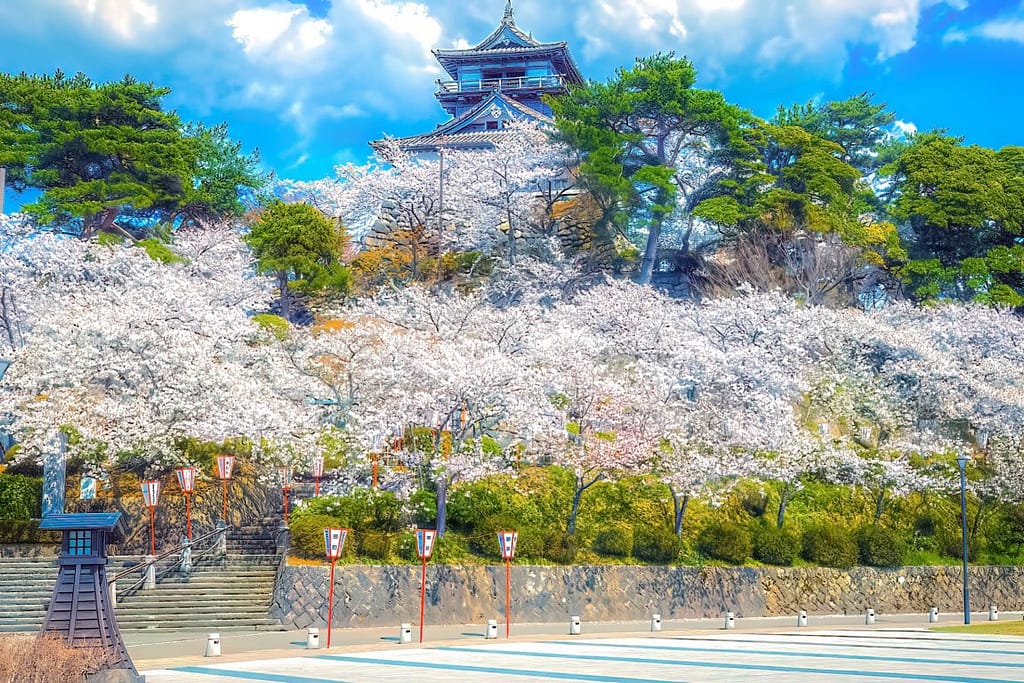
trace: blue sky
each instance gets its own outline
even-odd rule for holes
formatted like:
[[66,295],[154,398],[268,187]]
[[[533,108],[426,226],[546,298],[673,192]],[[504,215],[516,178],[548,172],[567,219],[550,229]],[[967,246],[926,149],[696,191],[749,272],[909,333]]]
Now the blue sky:
[[[312,179],[327,176],[338,162],[363,162],[371,151],[366,143],[387,133],[401,135],[425,132],[446,118],[432,95],[441,72],[429,49],[474,44],[500,22],[504,0],[0,0],[0,70],[10,72],[83,71],[97,80],[118,79],[126,72],[174,89],[166,102],[186,119],[228,123],[233,137],[261,150],[265,161],[281,178]],[[699,69],[699,87],[722,89],[731,101],[768,117],[779,104],[846,97],[867,90],[889,105],[901,120],[924,130],[942,126],[974,143],[995,147],[1024,143],[1020,128],[1024,106],[1024,1],[988,0],[514,0],[517,24],[543,41],[566,40],[585,76],[603,81],[636,56],[671,50],[688,56]]]

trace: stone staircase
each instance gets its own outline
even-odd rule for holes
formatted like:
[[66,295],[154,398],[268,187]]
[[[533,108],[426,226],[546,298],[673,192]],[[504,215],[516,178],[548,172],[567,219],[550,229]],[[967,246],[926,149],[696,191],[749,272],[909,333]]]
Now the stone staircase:
[[51,598],[57,575],[56,557],[39,557],[37,558],[0,558],[0,632],[37,631],[45,618],[47,604]]
[[[276,525],[263,524],[229,530],[226,557],[198,557],[189,575],[174,573],[160,578],[155,589],[119,592],[115,612],[122,631],[157,629],[272,630],[280,628],[279,621],[267,618],[280,557],[276,550]],[[0,631],[36,631],[41,626],[57,573],[54,558],[31,560],[0,559]],[[139,561],[137,556],[116,556],[109,559],[108,572],[110,576]],[[130,579],[118,581],[121,587],[133,582],[140,574],[132,574]]]

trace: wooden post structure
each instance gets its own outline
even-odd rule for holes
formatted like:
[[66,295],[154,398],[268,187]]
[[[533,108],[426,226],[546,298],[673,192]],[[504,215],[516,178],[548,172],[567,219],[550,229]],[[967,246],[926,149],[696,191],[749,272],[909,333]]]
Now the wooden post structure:
[[149,509],[150,523],[150,538],[151,542],[150,555],[155,557],[155,510],[158,504],[161,486],[159,480],[148,480],[141,483],[141,487],[145,506]]
[[325,552],[330,565],[330,575],[327,626],[327,648],[331,648],[331,633],[333,625],[335,563],[343,552],[345,541],[350,530],[345,528],[328,528],[324,530]]
[[436,530],[428,529],[416,529],[417,553],[420,558],[422,563],[421,586],[420,616],[419,629],[419,643],[423,642],[425,602],[426,568],[427,562],[430,558],[432,551],[436,535]]
[[511,562],[514,556],[518,535],[518,531],[512,531],[501,531],[497,532],[498,539],[501,555],[505,562],[506,574],[506,638],[510,638],[511,610],[511,591],[510,572]]
[[217,475],[222,480],[223,486],[223,499],[222,518],[224,526],[228,526],[228,484],[232,477],[233,469],[235,462],[235,457],[231,455],[216,455]]
[[[141,680],[121,637],[108,588],[106,573],[107,545],[112,536],[123,536],[124,526],[120,512],[101,513],[53,514],[43,519],[39,529],[63,531],[58,577],[40,633],[58,635],[72,648],[101,648],[104,653],[103,669],[124,672],[102,679],[137,683]],[[52,671],[53,675],[60,679],[60,672]]]
[[197,473],[196,468],[192,467],[176,468],[176,475],[181,490],[185,498],[186,508],[186,536],[190,541],[192,537],[191,522],[190,497],[194,491]]

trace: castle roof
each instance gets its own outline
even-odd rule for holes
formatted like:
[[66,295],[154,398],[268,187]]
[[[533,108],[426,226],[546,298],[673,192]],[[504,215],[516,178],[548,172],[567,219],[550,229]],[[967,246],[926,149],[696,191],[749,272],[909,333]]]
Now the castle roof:
[[[503,137],[501,128],[480,130],[478,126],[485,121],[506,122],[524,120],[532,120],[544,125],[554,125],[554,119],[496,90],[461,116],[439,126],[429,133],[401,138],[396,138],[402,149],[411,152],[431,151],[443,148],[482,148],[491,147]],[[382,141],[375,141],[370,144],[376,149],[380,147]]]
[[581,73],[569,53],[567,43],[563,41],[546,43],[539,42],[516,26],[510,0],[508,0],[502,21],[496,29],[472,49],[432,49],[433,55],[452,78],[457,78],[460,63],[473,62],[483,59],[526,57],[550,57],[560,67],[559,71],[564,74],[571,83],[582,84],[583,80]]

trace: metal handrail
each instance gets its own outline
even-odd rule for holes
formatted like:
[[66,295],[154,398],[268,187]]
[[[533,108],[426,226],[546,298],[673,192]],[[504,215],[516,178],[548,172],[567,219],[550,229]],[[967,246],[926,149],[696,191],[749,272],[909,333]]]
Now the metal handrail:
[[565,83],[564,78],[556,73],[549,75],[513,77],[509,78],[450,81],[437,81],[438,85],[443,93],[456,93],[472,91],[487,91],[497,89],[511,89],[532,87],[537,88],[555,88],[564,87]]
[[[144,561],[119,572],[109,579],[107,585],[112,605],[117,605],[117,581],[133,572],[142,570],[142,574],[130,585],[119,591],[122,596],[131,594],[146,582],[150,567],[154,567],[161,560],[176,554],[179,556],[178,560],[170,565],[160,572],[159,578],[163,578],[183,566],[186,548],[191,551],[192,546],[196,543],[227,532],[227,527],[220,527],[197,538],[177,546],[155,557],[150,561]],[[198,552],[197,556],[200,557],[217,549],[220,543],[215,543]],[[154,582],[157,578],[155,572],[153,576]]]
[[186,544],[181,544],[159,555],[154,557],[152,561],[147,561],[141,562],[118,573],[108,579],[108,584],[116,581],[138,570],[147,568],[151,564],[155,564],[161,560],[175,554],[180,554],[187,547],[214,536],[227,531],[227,527],[220,527],[197,538]]

